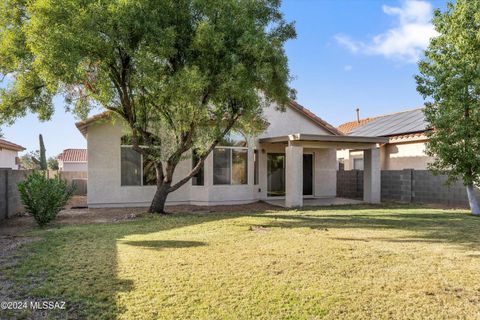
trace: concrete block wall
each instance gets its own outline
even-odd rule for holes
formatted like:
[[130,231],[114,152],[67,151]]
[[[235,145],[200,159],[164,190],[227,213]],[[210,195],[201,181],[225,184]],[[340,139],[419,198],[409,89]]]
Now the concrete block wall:
[[25,176],[31,172],[27,170],[0,169],[0,220],[10,217],[23,210],[23,206],[21,202],[20,196],[17,185],[19,182],[24,180]]
[[[410,203],[422,203],[439,204],[454,207],[462,207],[469,208],[468,200],[465,188],[462,181],[458,181],[448,186],[445,183],[448,177],[441,175],[436,176],[428,170],[420,170],[406,169],[404,170],[385,170],[381,171],[381,195],[382,201],[396,201]],[[337,196],[341,197],[359,199],[363,198],[363,191],[361,187],[363,182],[363,178],[362,171],[354,170],[345,171],[341,170],[337,172]],[[477,189],[477,196],[480,200],[480,190]]]
[[387,200],[391,201],[410,202],[412,201],[412,170],[407,169],[405,170],[385,170],[381,172],[381,194],[382,200],[386,201]]
[[363,171],[359,170],[338,170],[337,173],[337,196],[340,197],[359,199],[363,198]]
[[[24,211],[17,185],[20,182],[24,180],[27,175],[32,172],[29,170],[0,169],[0,220],[11,217],[20,212]],[[77,187],[75,194],[78,195],[85,195],[87,191],[86,188],[86,173],[67,172],[65,173],[61,172],[60,176]]]

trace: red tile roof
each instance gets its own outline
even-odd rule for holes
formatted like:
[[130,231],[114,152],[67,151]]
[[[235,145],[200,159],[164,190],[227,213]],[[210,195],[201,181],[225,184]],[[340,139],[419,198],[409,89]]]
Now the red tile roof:
[[87,162],[87,149],[66,149],[59,155],[58,155],[57,159],[64,162]]
[[25,149],[24,147],[6,140],[2,139],[0,139],[0,149],[4,149],[16,151],[24,151]]

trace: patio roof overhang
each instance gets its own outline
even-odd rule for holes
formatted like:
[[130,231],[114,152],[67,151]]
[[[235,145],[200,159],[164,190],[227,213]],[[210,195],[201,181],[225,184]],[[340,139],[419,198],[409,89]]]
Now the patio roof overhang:
[[388,143],[388,138],[382,137],[344,136],[346,135],[326,135],[304,134],[298,133],[284,136],[268,137],[259,139],[261,144],[267,143],[276,144],[284,144],[302,146],[306,148],[326,148],[349,149],[366,149],[377,148],[379,145]]

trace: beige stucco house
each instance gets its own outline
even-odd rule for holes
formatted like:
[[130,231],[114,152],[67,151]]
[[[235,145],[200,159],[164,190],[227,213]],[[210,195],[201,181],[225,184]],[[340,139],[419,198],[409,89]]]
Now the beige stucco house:
[[[228,143],[221,143],[207,158],[202,171],[179,189],[169,195],[167,204],[189,204],[200,205],[241,204],[270,199],[282,199],[287,207],[303,206],[303,198],[327,198],[336,196],[336,153],[338,149],[344,148],[364,150],[365,158],[364,200],[373,203],[380,201],[380,161],[379,144],[387,142],[385,138],[344,135],[338,130],[292,100],[285,112],[277,111],[274,106],[267,107],[264,112],[269,123],[268,129],[257,137],[245,137],[239,133],[231,134]],[[108,113],[104,113],[78,123],[77,127],[87,139],[88,153],[88,207],[105,207],[148,206],[155,192],[155,182],[151,166],[121,138],[125,131],[120,120],[110,122]],[[177,167],[173,180],[183,177],[191,170],[194,161],[191,155]]]
[[20,168],[19,167],[18,152],[24,151],[26,149],[19,145],[3,139],[0,139],[0,168],[8,168],[16,170]]
[[[433,159],[425,154],[426,143],[427,139],[426,132],[428,129],[424,118],[423,109],[419,108],[370,118],[360,119],[342,124],[337,129],[347,135],[378,136],[387,138],[388,142],[384,144],[380,145],[380,164],[381,170],[401,170],[406,169],[427,170],[427,164],[433,160]],[[337,150],[337,158],[340,169],[350,170],[354,169],[363,170],[364,163],[362,150],[349,149],[351,150]]]
[[87,161],[87,149],[65,149],[61,154],[57,156],[57,159],[59,167],[59,171],[70,172],[87,172],[88,168]]

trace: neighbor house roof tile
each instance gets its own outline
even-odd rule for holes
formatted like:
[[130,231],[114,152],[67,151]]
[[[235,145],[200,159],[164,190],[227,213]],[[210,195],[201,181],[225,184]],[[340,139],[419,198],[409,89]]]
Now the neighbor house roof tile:
[[66,149],[56,158],[64,162],[87,162],[87,149]]
[[6,140],[2,139],[0,139],[0,149],[5,149],[15,151],[24,151],[25,149],[24,147]]

